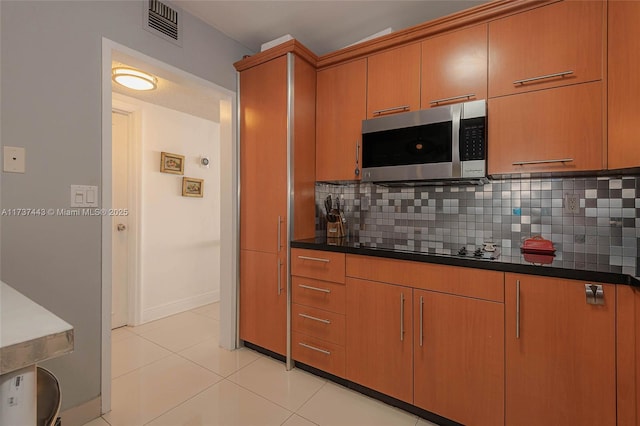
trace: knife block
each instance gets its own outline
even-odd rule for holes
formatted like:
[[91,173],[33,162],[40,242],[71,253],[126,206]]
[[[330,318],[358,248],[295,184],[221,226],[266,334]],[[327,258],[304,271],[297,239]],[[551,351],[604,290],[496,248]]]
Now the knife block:
[[342,221],[337,221],[339,222],[327,222],[327,237],[330,238],[340,238],[345,236],[345,231],[344,226]]

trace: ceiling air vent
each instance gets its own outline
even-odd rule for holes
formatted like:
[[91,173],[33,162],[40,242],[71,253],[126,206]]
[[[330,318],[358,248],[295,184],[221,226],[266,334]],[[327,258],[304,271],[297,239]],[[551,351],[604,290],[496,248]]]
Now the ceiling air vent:
[[148,0],[144,2],[145,7],[144,20],[143,25],[145,29],[177,45],[182,46],[181,36],[182,22],[182,11],[178,8],[158,0]]

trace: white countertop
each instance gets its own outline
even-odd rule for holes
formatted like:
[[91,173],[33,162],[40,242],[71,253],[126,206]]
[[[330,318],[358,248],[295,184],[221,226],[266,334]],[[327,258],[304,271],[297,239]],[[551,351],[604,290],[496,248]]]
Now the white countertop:
[[71,325],[6,284],[0,281],[0,374],[4,374],[29,365],[67,353],[72,351],[74,346],[73,329]]

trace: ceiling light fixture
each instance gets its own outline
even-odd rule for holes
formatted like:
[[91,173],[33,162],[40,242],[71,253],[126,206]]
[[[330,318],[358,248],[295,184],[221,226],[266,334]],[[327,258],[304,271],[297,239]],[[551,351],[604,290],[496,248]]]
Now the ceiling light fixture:
[[116,83],[134,90],[144,91],[156,89],[157,85],[157,78],[147,73],[134,69],[122,67],[117,67],[112,69],[112,78]]

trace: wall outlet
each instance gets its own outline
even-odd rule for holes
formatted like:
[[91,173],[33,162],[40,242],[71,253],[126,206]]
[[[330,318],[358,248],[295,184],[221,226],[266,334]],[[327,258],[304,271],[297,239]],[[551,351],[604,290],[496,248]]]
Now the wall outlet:
[[580,212],[580,197],[576,194],[565,194],[564,199],[564,212],[571,214],[576,214]]

